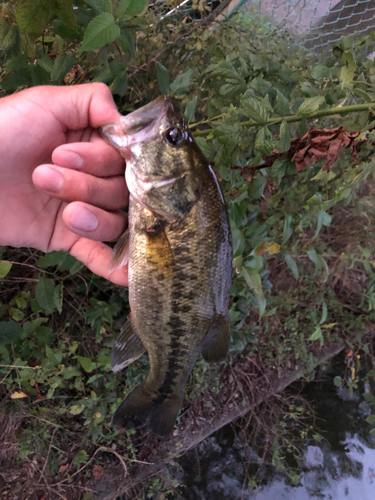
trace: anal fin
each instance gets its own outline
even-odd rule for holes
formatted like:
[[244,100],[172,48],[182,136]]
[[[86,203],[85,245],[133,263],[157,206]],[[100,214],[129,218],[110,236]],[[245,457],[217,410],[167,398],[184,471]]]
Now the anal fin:
[[230,337],[229,323],[228,318],[218,314],[214,319],[203,345],[202,354],[204,359],[208,362],[218,362],[224,360],[228,352]]
[[130,317],[124,325],[112,349],[110,356],[111,367],[113,371],[120,371],[129,365],[143,354],[146,350],[140,338],[134,329]]

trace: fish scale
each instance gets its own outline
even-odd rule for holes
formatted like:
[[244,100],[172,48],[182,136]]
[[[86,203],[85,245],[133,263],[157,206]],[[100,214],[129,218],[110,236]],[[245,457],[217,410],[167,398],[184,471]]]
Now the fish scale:
[[131,311],[131,324],[126,325],[116,342],[110,359],[114,370],[123,368],[147,350],[150,362],[150,370],[146,379],[127,396],[114,415],[113,424],[120,428],[134,428],[146,426],[160,436],[168,435],[172,431],[183,397],[184,387],[198,356],[202,353],[207,361],[219,361],[225,357],[229,341],[228,306],[232,259],[231,237],[226,206],[216,177],[191,135],[186,125],[168,98],[161,98],[122,118],[119,123],[103,126],[102,135],[127,158],[126,178],[130,193],[129,210],[129,238],[122,237],[114,251],[113,267],[120,266],[129,258],[129,299]]

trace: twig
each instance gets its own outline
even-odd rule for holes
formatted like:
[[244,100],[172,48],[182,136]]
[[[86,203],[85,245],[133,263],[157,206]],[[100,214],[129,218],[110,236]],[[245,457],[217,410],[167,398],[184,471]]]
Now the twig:
[[[328,109],[319,110],[308,115],[303,115],[299,114],[279,117],[271,118],[262,122],[258,122],[251,120],[240,122],[240,125],[250,127],[260,127],[277,124],[283,121],[289,123],[301,121],[303,119],[309,120],[317,118],[320,118],[337,114],[342,114],[354,112],[369,111],[375,108],[375,103],[367,103],[363,104],[351,105],[343,107],[335,107]],[[200,130],[195,133],[196,136],[208,135],[213,129],[206,129],[204,130]],[[219,115],[209,120],[211,122],[223,116]],[[200,124],[204,124],[203,120]]]
[[122,466],[124,470],[124,478],[127,476],[128,472],[127,467],[123,458],[123,457],[113,450],[113,449],[102,446],[101,445],[94,453],[88,462],[78,470],[69,477],[69,479],[65,479],[59,482],[54,484],[54,486],[60,485],[66,482],[72,478],[73,477],[77,475],[83,470],[90,465],[99,451],[103,451],[111,453],[115,455],[119,459]]
[[41,480],[44,476],[44,474],[48,461],[51,450],[53,440],[57,429],[55,428],[54,427],[52,434],[48,450],[43,467],[43,468],[40,475],[38,483],[39,484]]
[[84,79],[87,75],[87,74],[98,58],[104,48],[103,46],[96,54],[91,62],[87,68],[78,81],[77,84],[80,84]]

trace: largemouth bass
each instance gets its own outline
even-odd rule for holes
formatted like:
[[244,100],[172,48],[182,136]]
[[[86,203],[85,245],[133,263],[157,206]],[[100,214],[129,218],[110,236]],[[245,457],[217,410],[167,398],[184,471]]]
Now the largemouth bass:
[[120,152],[126,160],[126,179],[130,194],[129,211],[129,228],[115,246],[111,268],[117,268],[129,263],[129,298],[131,315],[115,344],[111,356],[113,371],[124,368],[147,351],[149,356],[150,370],[147,378],[128,395],[113,416],[113,425],[118,428],[137,428],[145,425],[158,435],[165,436],[171,432],[182,403],[184,387],[198,356],[202,353],[208,362],[223,360],[228,350],[229,338],[228,308],[232,261],[231,235],[226,207],[216,176],[194,140],[187,126],[168,98],[160,97],[146,106],[123,117],[116,123],[105,125],[102,129],[103,137]]

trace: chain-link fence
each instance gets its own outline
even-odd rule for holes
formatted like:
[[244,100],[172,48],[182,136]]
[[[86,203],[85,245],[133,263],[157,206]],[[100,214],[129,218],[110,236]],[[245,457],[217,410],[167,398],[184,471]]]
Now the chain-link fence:
[[375,0],[250,0],[242,2],[232,0],[228,5],[228,9],[232,3],[232,8],[237,4],[243,12],[262,23],[267,24],[271,23],[273,27],[281,31],[287,31],[292,35],[297,36],[307,48],[314,52],[321,52],[326,48],[330,48],[333,43],[348,35],[361,36],[366,35],[375,30]]

